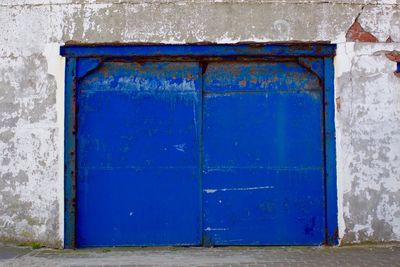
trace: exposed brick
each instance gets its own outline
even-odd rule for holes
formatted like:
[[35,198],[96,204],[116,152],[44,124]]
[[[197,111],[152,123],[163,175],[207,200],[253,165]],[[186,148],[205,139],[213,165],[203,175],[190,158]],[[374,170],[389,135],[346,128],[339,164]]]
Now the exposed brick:
[[349,29],[347,33],[346,34],[346,40],[350,42],[378,42],[378,39],[372,34],[364,30],[364,29],[358,21],[355,21]]
[[391,36],[389,36],[386,41],[386,43],[393,43],[394,42]]
[[396,62],[400,62],[400,52],[388,52],[390,53],[386,53],[386,57],[390,60]]

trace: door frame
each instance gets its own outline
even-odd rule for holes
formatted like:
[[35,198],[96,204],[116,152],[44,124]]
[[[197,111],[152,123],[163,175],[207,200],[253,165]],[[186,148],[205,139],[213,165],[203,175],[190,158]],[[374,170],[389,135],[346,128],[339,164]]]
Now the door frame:
[[[263,59],[291,57],[316,57],[323,58],[324,62],[323,93],[324,135],[325,211],[325,245],[334,245],[338,244],[338,218],[337,195],[336,160],[334,78],[334,69],[333,60],[336,50],[336,45],[326,43],[300,43],[278,44],[254,43],[244,44],[239,44],[123,44],[119,45],[109,44],[68,44],[60,48],[60,54],[66,58],[65,81],[64,164],[64,248],[76,248],[76,187],[77,167],[76,163],[77,123],[76,87],[78,79],[98,66],[103,60],[113,58],[126,58],[139,61],[146,59],[160,60],[167,58],[177,61],[184,61],[190,58],[199,61],[213,59],[237,59],[242,57],[258,59]],[[77,71],[80,58],[91,58],[85,64],[79,66],[79,74]]]

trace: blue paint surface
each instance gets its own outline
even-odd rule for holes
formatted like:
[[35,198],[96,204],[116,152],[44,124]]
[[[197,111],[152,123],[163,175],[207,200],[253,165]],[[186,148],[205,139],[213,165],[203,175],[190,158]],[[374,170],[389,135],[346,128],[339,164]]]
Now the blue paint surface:
[[78,126],[77,163],[78,167],[77,202],[77,246],[82,247],[94,246],[159,245],[200,245],[200,227],[199,166],[198,142],[199,138],[199,109],[198,104],[200,92],[199,83],[199,65],[195,63],[114,63],[106,62],[97,71],[90,74],[78,84]]
[[[329,96],[328,108],[333,108],[333,83],[323,81],[332,78],[332,61],[317,57],[237,61],[231,60],[214,62],[154,61],[137,61],[133,58],[117,59],[79,58],[94,52],[111,56],[126,56],[134,50],[146,56],[166,55],[171,56],[189,54],[194,56],[214,52],[223,55],[313,55],[317,48],[297,50],[289,46],[272,45],[255,48],[244,45],[223,47],[203,46],[150,46],[148,51],[141,46],[126,46],[119,50],[107,46],[96,49],[82,47],[64,48],[64,53],[77,58],[76,63],[76,80],[70,79],[70,87],[76,82],[77,131],[76,142],[68,143],[72,150],[76,145],[76,158],[66,150],[66,159],[77,159],[69,168],[77,164],[76,215],[70,208],[66,220],[66,230],[75,232],[77,247],[110,246],[177,245],[302,245],[335,242],[336,217],[336,198],[334,148],[334,128],[333,111],[324,108]],[[323,55],[333,53],[328,45],[325,50],[318,50]],[[75,215],[76,230],[69,226]],[[66,132],[69,140],[75,137]],[[68,121],[70,131],[73,118]],[[70,189],[74,185],[66,182]]]
[[[268,64],[229,63],[212,65],[207,68],[204,87],[210,92],[204,97],[203,124],[204,163],[203,174],[204,228],[207,241],[212,244],[221,245],[247,245],[316,244],[324,243],[325,236],[323,132],[322,91],[312,74],[305,72],[291,63],[276,63],[272,68],[286,70],[282,73],[271,71]],[[256,86],[250,81],[253,79],[259,83],[267,86]],[[301,74],[304,80],[290,79]],[[222,88],[229,88],[231,92],[220,93]],[[246,92],[252,89],[257,91]]]

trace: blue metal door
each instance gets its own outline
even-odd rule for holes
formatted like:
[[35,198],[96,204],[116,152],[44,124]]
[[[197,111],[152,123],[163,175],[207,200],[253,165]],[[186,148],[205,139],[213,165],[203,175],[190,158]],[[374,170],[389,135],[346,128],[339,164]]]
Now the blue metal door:
[[298,245],[334,243],[336,239],[336,204],[333,102],[332,50],[331,46],[298,47],[290,45],[239,45],[147,46],[133,45],[119,47],[105,46],[98,50],[94,47],[65,47],[62,53],[69,56],[67,63],[66,159],[66,243],[68,247],[174,245]]
[[[204,76],[203,145],[203,176],[204,230],[205,242],[217,245],[245,245],[320,244],[324,242],[325,226],[324,193],[324,170],[322,86],[319,76],[295,61],[293,62],[231,62],[209,63]],[[313,63],[322,70],[322,60]]]
[[197,245],[201,243],[200,222],[200,182],[199,161],[200,109],[200,71],[198,63],[155,62],[137,63],[115,62],[104,62],[100,67],[91,72],[78,83],[77,98],[78,115],[77,156],[78,173],[77,178],[77,218],[76,241],[78,247],[99,246],[160,245]]

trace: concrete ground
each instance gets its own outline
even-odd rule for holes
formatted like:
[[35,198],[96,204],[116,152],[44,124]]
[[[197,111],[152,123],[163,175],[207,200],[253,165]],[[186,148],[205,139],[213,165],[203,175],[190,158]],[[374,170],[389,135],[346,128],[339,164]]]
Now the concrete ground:
[[362,246],[340,247],[231,247],[209,248],[194,247],[188,248],[172,248],[168,247],[154,248],[83,249],[79,250],[64,250],[42,249],[33,250],[27,248],[0,246],[0,266],[55,267],[59,266],[66,267],[100,266],[104,267],[153,266],[179,267],[177,266],[230,267],[298,266],[350,266],[354,267],[361,266],[400,266],[400,246],[392,245],[390,246]]

